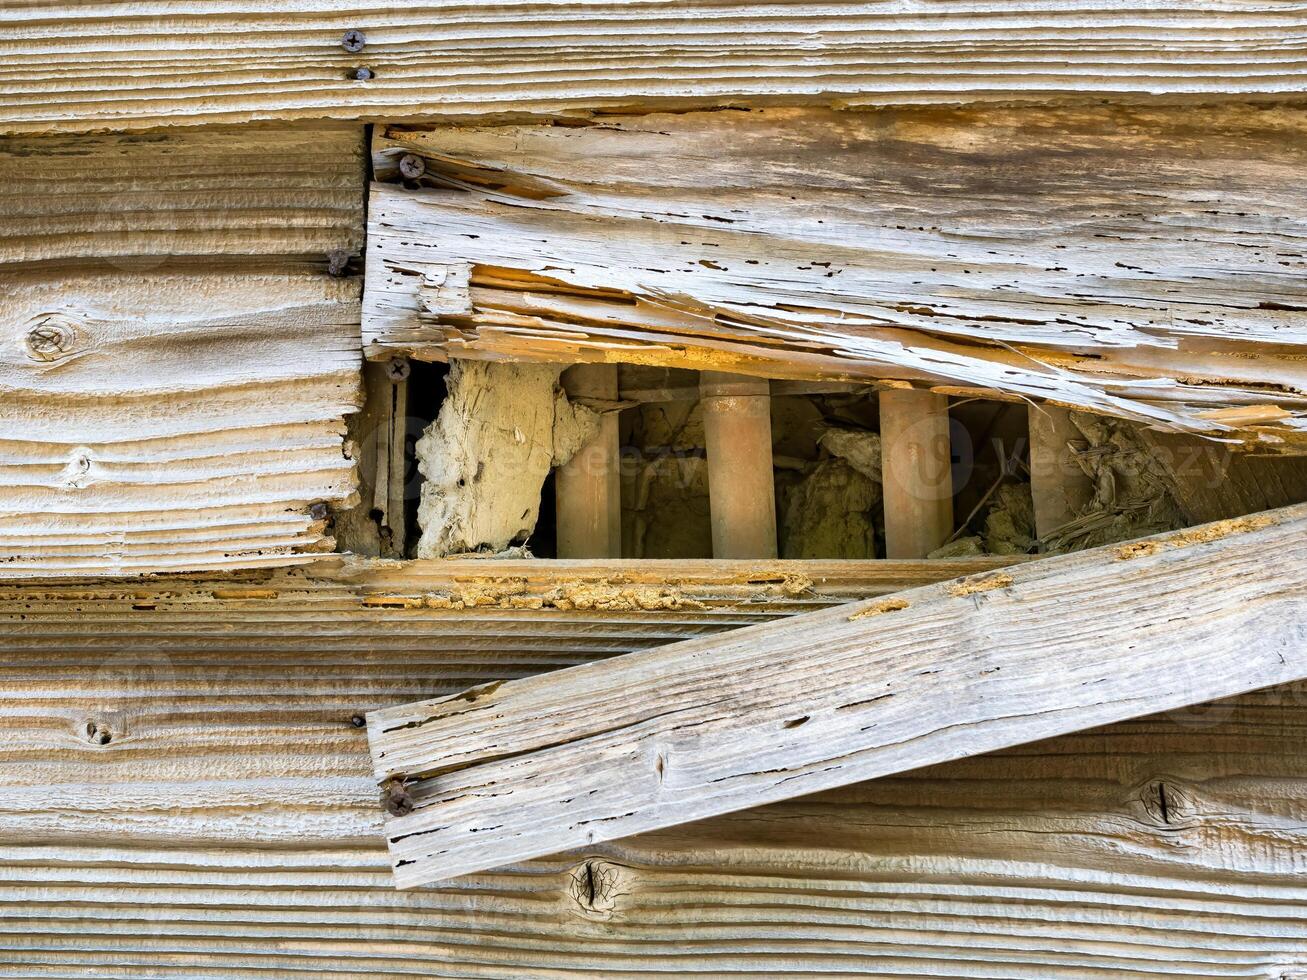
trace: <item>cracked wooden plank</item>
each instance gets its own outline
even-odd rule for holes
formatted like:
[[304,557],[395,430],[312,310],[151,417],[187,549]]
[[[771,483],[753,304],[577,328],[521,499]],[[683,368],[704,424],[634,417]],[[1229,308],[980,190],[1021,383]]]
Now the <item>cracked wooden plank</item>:
[[[0,895],[1,975],[233,978],[273,967],[278,975],[351,978],[408,972],[446,976],[545,976],[661,973],[808,976],[833,968],[861,976],[954,976],[994,972],[1023,980],[1080,980],[1096,971],[1129,980],[1263,979],[1300,972],[1307,943],[1307,833],[1307,685],[1292,685],[908,773],[413,890],[394,891],[366,742],[353,714],[403,698],[453,694],[470,683],[533,673],[810,609],[995,563],[832,562],[798,595],[777,588],[786,563],[621,563],[651,588],[692,585],[708,608],[654,611],[363,606],[374,593],[419,597],[451,592],[495,574],[495,561],[327,563],[319,567],[132,583],[78,582],[0,585]],[[578,577],[603,579],[608,563],[513,562],[510,573],[540,596]],[[112,740],[98,745],[84,733],[87,720],[108,724]],[[740,582],[772,582],[753,603]]]
[[1223,105],[1201,109],[1013,108],[862,112],[793,109],[616,116],[588,125],[377,130],[373,157],[379,179],[393,179],[405,153],[423,161],[419,190],[381,183],[372,188],[364,332],[369,355],[631,362],[805,380],[906,380],[951,393],[1030,399],[1278,449],[1307,446],[1307,380],[1300,355],[1307,341],[1307,292],[1303,285],[1307,200],[1300,177],[1307,162],[1307,110]]
[[[1298,2],[1189,0],[1079,0],[1069,4],[944,0],[922,5],[893,0],[838,0],[818,6],[714,0],[671,6],[650,0],[379,5],[344,8],[324,0],[298,3],[292,16],[275,5],[246,0],[92,5],[23,0],[0,10],[0,130],[40,131],[325,117],[357,119],[543,113],[612,106],[734,104],[743,100],[905,104],[1105,97],[1120,99],[1290,96],[1307,92],[1307,18]],[[349,30],[361,32],[362,49],[348,50],[342,41]]]
[[1299,506],[1013,567],[701,640],[368,714],[368,730],[378,784],[402,784],[407,800],[386,823],[397,884],[409,887],[1129,718],[1307,678],[1307,506]]

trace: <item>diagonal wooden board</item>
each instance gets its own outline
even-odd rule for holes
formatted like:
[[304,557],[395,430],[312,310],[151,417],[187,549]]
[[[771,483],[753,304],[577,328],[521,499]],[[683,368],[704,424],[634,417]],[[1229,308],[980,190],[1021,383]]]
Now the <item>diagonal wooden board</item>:
[[474,688],[459,695],[373,712],[366,717],[376,776],[400,812],[386,823],[397,884],[408,887],[1124,719],[1186,706],[1307,677],[1307,504],[969,577],[540,676]]

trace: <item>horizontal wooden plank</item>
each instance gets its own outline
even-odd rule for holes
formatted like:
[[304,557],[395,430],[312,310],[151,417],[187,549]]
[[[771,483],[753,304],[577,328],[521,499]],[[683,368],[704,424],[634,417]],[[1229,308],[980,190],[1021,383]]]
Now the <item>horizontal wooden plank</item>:
[[363,334],[370,356],[468,357],[631,362],[799,379],[911,381],[955,392],[1041,399],[1172,429],[1301,443],[1307,436],[1301,353],[1307,341],[1307,295],[1302,278],[1307,201],[1299,178],[1307,161],[1307,112],[1238,106],[1188,110],[1066,109],[964,109],[881,112],[778,110],[615,116],[592,125],[379,129],[373,146],[376,174],[393,179],[405,153],[423,161],[422,186],[373,185]]
[[448,697],[385,709],[366,716],[375,774],[382,787],[401,786],[403,808],[393,807],[386,827],[398,884],[409,887],[1111,722],[1307,678],[1307,558],[1303,546],[1307,505],[1035,562],[743,630],[726,637],[699,639],[539,677],[486,685]]
[[[319,0],[298,4],[292,16],[279,6],[253,0],[89,5],[23,0],[0,10],[0,128],[18,131],[323,117],[386,118],[556,111],[584,107],[658,103],[723,104],[745,99],[903,103],[1101,97],[1287,96],[1307,91],[1307,24],[1301,4],[1269,1],[1083,0],[1067,4],[882,0],[837,0],[819,6],[711,0],[673,6],[647,0],[343,6]],[[348,30],[362,32],[362,48],[352,53],[342,42]]]
[[363,133],[361,125],[329,123],[298,126],[258,127],[216,127],[155,133],[0,138],[0,208],[7,219],[0,228],[0,263],[84,260],[134,271],[179,258],[258,255],[265,266],[270,258],[308,258],[323,265],[333,249],[357,255],[362,245]]
[[345,415],[358,405],[358,282],[310,274],[206,274],[105,269],[0,274],[0,320],[11,339],[0,354],[0,578],[54,575],[115,575],[295,562],[332,547],[324,514],[310,514],[313,503],[344,504],[354,496],[353,462],[344,453]]
[[[1307,685],[1280,687],[1216,705],[1126,723],[616,842],[431,888],[396,892],[390,875],[364,733],[349,722],[353,712],[758,621],[994,563],[631,563],[617,569],[656,591],[692,588],[706,609],[439,608],[438,600],[490,581],[540,594],[615,577],[607,564],[472,561],[352,564],[330,560],[303,568],[131,583],[0,584],[0,802],[0,976],[247,977],[253,973],[340,978],[408,974],[475,977],[671,974],[922,976],[1079,980],[1098,973],[1131,980],[1294,977],[1307,944],[1302,854],[1307,846]],[[102,746],[84,734],[87,720],[107,718],[112,739]],[[783,584],[797,568],[814,573],[812,592]],[[378,595],[424,600],[421,607],[376,604]]]
[[[305,567],[213,580],[191,577],[136,583],[0,584],[5,717],[10,755],[0,754],[0,840],[19,841],[44,822],[46,834],[110,842],[126,828],[163,846],[177,838],[255,845],[278,841],[370,840],[378,835],[374,789],[368,788],[365,739],[350,720],[368,710],[460,690],[475,683],[530,674],[883,593],[969,571],[1001,567],[1000,560],[923,562],[499,561],[364,562],[327,557]],[[69,807],[49,795],[55,785],[96,786],[95,807]],[[232,805],[284,813],[284,822],[228,819]],[[103,747],[88,738],[88,727],[107,727],[112,741]],[[307,793],[323,806],[304,809],[286,796]],[[47,759],[40,774],[27,767],[34,757]]]

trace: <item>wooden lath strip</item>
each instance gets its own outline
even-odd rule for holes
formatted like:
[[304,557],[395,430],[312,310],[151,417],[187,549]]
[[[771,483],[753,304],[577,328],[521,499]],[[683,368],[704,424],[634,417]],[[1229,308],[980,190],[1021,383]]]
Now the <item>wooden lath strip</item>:
[[449,697],[372,712],[367,719],[376,777],[389,796],[387,833],[399,885],[413,886],[1154,712],[1175,709],[1307,677],[1307,506],[1302,505],[960,579],[716,637],[696,640],[539,677],[486,685]]

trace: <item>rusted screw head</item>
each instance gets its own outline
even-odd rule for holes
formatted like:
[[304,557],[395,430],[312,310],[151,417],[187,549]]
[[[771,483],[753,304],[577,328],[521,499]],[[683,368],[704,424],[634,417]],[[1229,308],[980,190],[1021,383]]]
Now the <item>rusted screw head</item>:
[[387,372],[391,380],[396,381],[403,381],[409,377],[411,370],[409,362],[403,358],[397,358],[390,360],[387,364]]
[[309,509],[309,513],[312,519],[316,521],[321,521],[326,520],[329,514],[329,510],[328,505],[324,502],[314,502]]
[[350,258],[349,253],[342,249],[335,249],[328,253],[327,257],[328,269],[328,274],[333,277],[342,277],[346,275]]
[[368,67],[360,67],[353,69],[351,75],[352,78],[359,81],[366,81],[374,78],[374,74]]
[[426,170],[425,162],[421,157],[410,153],[403,156],[399,163],[399,170],[403,177],[412,180],[422,177]]
[[345,32],[342,38],[341,43],[344,50],[350,53],[358,53],[362,51],[366,44],[366,35],[361,31],[356,29],[352,29]]
[[404,816],[412,812],[414,808],[414,803],[406,788],[401,780],[392,778],[385,781],[381,789],[382,803],[387,812],[394,816]]

